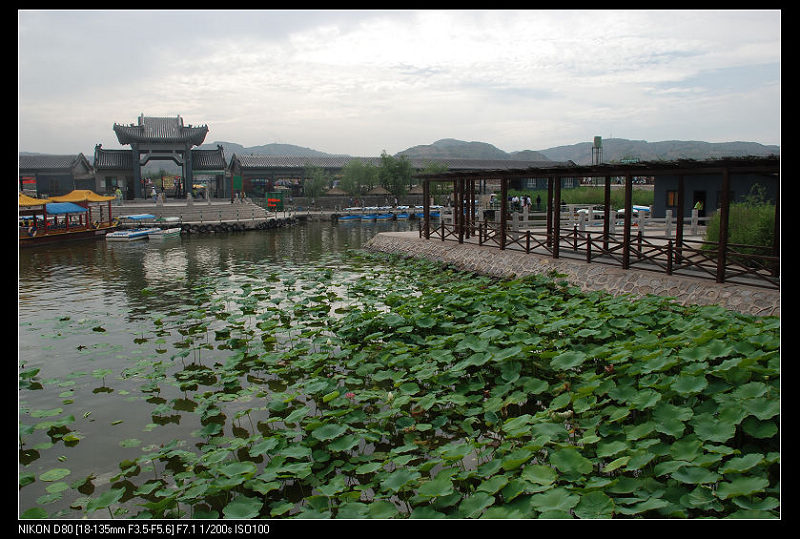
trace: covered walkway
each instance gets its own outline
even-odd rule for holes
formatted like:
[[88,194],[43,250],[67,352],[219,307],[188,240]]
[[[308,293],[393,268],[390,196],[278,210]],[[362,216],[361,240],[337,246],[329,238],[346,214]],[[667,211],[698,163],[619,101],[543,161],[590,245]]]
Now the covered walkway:
[[[587,166],[549,166],[510,170],[445,172],[418,175],[424,182],[424,215],[420,229],[420,237],[427,239],[438,236],[443,241],[449,238],[463,244],[465,240],[476,239],[480,245],[492,245],[502,250],[515,246],[527,253],[534,251],[545,252],[554,259],[560,258],[565,247],[590,262],[601,261],[617,265],[626,271],[634,265],[670,274],[682,272],[713,279],[718,283],[739,281],[769,288],[780,289],[780,201],[777,193],[775,203],[775,230],[773,246],[765,247],[732,244],[727,240],[731,199],[731,176],[752,174],[776,184],[775,192],[780,193],[780,162],[777,156],[698,161],[690,160],[627,164],[606,164]],[[665,242],[652,242],[636,230],[633,222],[632,185],[634,176],[678,177],[675,238]],[[593,233],[562,229],[561,185],[563,178],[605,177],[603,221],[603,230]],[[720,232],[718,242],[689,241],[684,230],[685,216],[683,212],[688,180],[697,176],[718,178],[720,197]],[[508,187],[510,179],[521,178],[547,178],[546,225],[541,232],[528,230],[521,234],[509,235]],[[431,182],[452,182],[455,215],[452,224],[441,223],[435,228],[431,228],[430,211]],[[499,221],[487,222],[476,210],[476,182],[485,179],[500,180],[500,208]],[[625,192],[624,215],[621,234],[610,231],[611,215],[610,192],[611,178],[624,178]]]

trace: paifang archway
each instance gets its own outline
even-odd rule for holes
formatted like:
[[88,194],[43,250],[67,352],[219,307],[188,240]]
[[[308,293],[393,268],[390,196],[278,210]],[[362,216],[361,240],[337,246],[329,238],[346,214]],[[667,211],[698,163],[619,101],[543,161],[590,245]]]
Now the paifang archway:
[[182,117],[147,117],[141,114],[138,119],[138,124],[121,125],[115,123],[113,128],[121,145],[130,145],[133,152],[134,162],[134,189],[136,198],[145,196],[144,187],[141,176],[141,167],[145,165],[152,160],[171,160],[182,168],[182,175],[187,186],[191,185],[193,180],[192,147],[202,145],[209,128],[205,125],[200,126],[184,125]]

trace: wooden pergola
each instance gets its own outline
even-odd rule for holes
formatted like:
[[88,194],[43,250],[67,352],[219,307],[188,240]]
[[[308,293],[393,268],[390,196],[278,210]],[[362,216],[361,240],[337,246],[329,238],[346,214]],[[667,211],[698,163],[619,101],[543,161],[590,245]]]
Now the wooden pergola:
[[547,178],[548,191],[546,210],[546,226],[547,244],[553,258],[559,258],[559,241],[553,241],[561,237],[560,222],[561,186],[563,178],[604,177],[605,181],[602,250],[608,250],[609,236],[611,178],[624,178],[624,219],[622,235],[621,264],[624,270],[630,267],[631,246],[634,239],[632,232],[632,202],[633,178],[639,176],[670,176],[678,178],[676,223],[677,227],[674,245],[670,241],[670,248],[676,250],[678,258],[684,245],[684,205],[686,185],[685,177],[706,176],[720,176],[720,230],[716,256],[716,281],[722,283],[725,279],[726,258],[728,251],[728,228],[730,205],[730,188],[731,176],[737,174],[756,174],[772,178],[776,181],[775,228],[772,256],[779,257],[780,245],[779,211],[780,173],[780,161],[778,156],[727,158],[708,160],[681,160],[583,166],[560,165],[515,169],[461,171],[421,174],[415,176],[423,180],[424,214],[420,234],[430,240],[430,182],[452,182],[454,210],[453,234],[461,243],[475,233],[475,185],[478,180],[499,180],[501,189],[500,195],[499,248],[504,250],[508,243],[507,233],[509,212],[508,201],[508,182],[520,178]]

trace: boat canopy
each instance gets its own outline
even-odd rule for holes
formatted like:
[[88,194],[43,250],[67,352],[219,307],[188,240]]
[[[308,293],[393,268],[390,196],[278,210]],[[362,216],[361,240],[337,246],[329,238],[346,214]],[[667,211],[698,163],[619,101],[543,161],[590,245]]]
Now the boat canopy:
[[47,202],[46,200],[34,198],[19,192],[19,207],[30,207],[43,206]]
[[65,195],[51,197],[47,200],[55,202],[71,202],[75,203],[82,202],[104,202],[113,200],[117,197],[99,195],[90,190],[75,190]]
[[86,213],[88,209],[70,202],[52,202],[46,204],[46,212],[51,215],[55,215],[79,213]]

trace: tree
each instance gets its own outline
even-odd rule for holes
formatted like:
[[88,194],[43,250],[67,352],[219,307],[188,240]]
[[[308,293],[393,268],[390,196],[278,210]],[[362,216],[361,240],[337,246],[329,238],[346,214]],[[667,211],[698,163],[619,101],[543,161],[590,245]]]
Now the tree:
[[342,176],[338,186],[352,196],[359,196],[366,190],[370,190],[375,186],[377,175],[377,170],[372,164],[364,162],[358,159],[354,159],[347,162],[342,171]]
[[398,198],[404,195],[406,191],[406,186],[411,182],[411,178],[413,171],[412,165],[405,155],[398,158],[388,155],[384,149],[381,155],[381,166],[378,172],[379,179],[382,186],[393,195]]
[[303,192],[306,197],[315,198],[321,196],[324,192],[325,188],[330,185],[330,177],[321,167],[309,165],[305,166],[304,173]]

